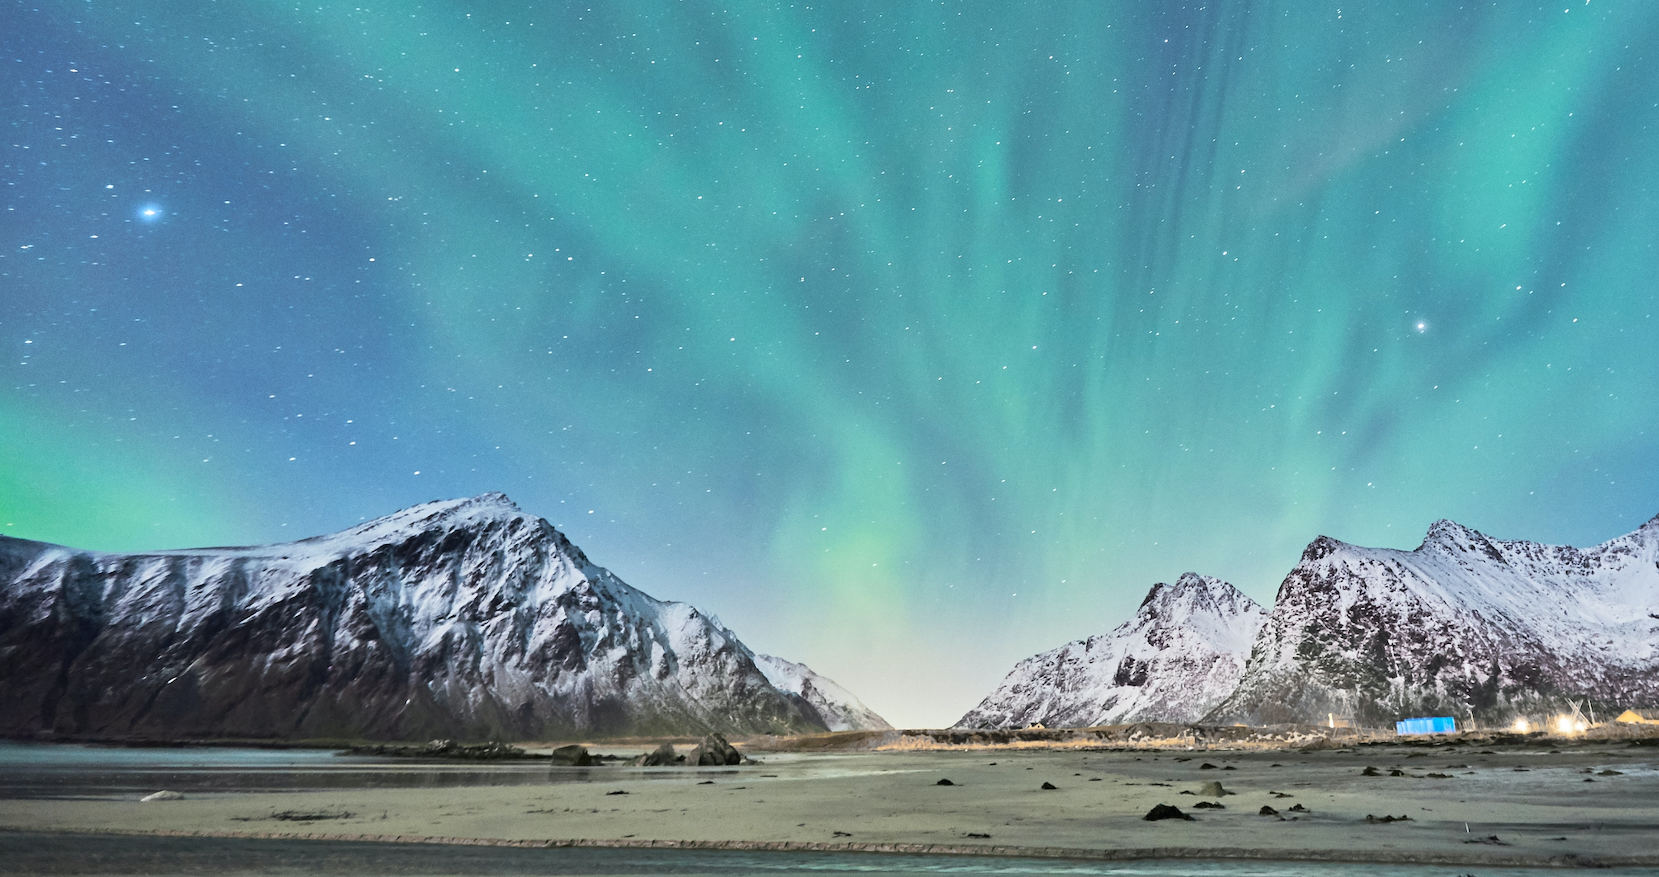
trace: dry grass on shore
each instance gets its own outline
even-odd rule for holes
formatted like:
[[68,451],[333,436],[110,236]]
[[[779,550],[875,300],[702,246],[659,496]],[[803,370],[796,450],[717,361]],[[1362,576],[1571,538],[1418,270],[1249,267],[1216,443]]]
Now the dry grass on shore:
[[1659,724],[1603,723],[1573,735],[1538,732],[1522,734],[1504,730],[1475,730],[1448,734],[1401,737],[1392,729],[1327,728],[1315,725],[1209,726],[1150,722],[1119,725],[1054,729],[914,729],[879,731],[851,731],[807,735],[746,737],[736,744],[747,752],[804,752],[1031,750],[1213,750],[1258,751],[1290,750],[1311,751],[1369,745],[1446,745],[1463,742],[1503,746],[1552,744],[1559,745],[1601,741],[1652,741],[1659,746]]

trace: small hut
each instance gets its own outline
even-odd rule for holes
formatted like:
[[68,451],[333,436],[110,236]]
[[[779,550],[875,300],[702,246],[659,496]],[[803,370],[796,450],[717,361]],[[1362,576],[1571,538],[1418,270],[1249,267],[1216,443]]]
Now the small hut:
[[1430,717],[1426,718],[1412,718],[1396,721],[1397,734],[1403,736],[1429,734],[1447,734],[1456,732],[1456,722],[1454,717]]

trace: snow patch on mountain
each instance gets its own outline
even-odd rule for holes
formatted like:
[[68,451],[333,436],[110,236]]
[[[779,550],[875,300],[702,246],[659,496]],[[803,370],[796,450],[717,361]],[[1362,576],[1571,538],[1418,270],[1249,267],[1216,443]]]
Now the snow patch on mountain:
[[1106,634],[1080,640],[1020,662],[994,692],[955,724],[963,728],[1015,728],[1037,723],[1050,727],[1082,727],[1140,721],[1186,722],[1196,720],[1224,699],[1236,686],[1253,641],[1266,616],[1264,609],[1228,583],[1195,573],[1185,573],[1173,585],[1155,584],[1133,618]]

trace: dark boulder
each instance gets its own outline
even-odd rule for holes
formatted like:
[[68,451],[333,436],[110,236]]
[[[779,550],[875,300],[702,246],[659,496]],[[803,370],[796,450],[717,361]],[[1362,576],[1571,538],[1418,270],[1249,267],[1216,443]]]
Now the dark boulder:
[[635,759],[635,766],[670,766],[678,763],[680,759],[676,754],[672,744],[663,743],[658,748]]
[[600,762],[588,752],[584,746],[574,744],[556,748],[552,752],[550,758],[552,766],[578,766],[583,767],[592,766]]
[[714,766],[735,765],[743,763],[743,756],[719,733],[707,735],[688,758],[686,762],[700,766]]
[[1168,804],[1160,804],[1153,807],[1142,819],[1146,821],[1158,821],[1172,819],[1176,819],[1188,821],[1195,821],[1192,816],[1186,814],[1178,808]]

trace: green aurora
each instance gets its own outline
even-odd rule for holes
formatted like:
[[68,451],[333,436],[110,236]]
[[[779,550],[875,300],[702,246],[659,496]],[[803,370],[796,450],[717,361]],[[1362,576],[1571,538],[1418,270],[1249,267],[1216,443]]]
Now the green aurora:
[[1409,548],[1442,516],[1503,537],[1588,545],[1627,532],[1659,511],[1659,59],[1659,7],[1639,2],[1516,4],[1248,2],[699,3],[166,4],[46,2],[0,10],[6,140],[0,194],[0,533],[107,550],[279,541],[329,531],[424,500],[502,489],[639,588],[716,612],[753,647],[810,663],[899,724],[947,725],[985,694],[1016,659],[1120,623],[1153,583],[1192,569],[1230,580],[1264,603],[1313,537]]

